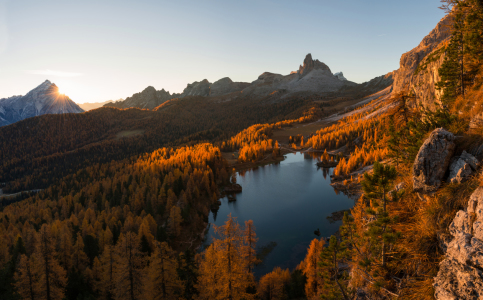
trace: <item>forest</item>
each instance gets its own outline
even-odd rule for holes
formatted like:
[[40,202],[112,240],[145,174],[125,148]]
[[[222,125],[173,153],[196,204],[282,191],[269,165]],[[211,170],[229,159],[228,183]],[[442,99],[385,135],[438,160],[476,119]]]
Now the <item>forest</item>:
[[[322,104],[310,100],[290,99],[282,103],[258,102],[246,99],[233,103],[213,103],[201,98],[190,97],[168,101],[153,110],[102,108],[84,114],[50,115],[28,119],[0,129],[0,140],[10,141],[0,144],[0,182],[7,183],[2,189],[7,193],[41,189],[38,193],[24,195],[16,201],[1,203],[0,210],[0,299],[7,299],[307,299],[354,299],[363,288],[368,299],[434,299],[433,279],[444,256],[440,243],[457,211],[463,209],[471,193],[483,183],[483,177],[479,173],[463,183],[448,183],[424,201],[413,191],[411,169],[421,145],[434,129],[444,127],[460,137],[457,152],[483,143],[483,129],[469,127],[470,119],[483,112],[483,3],[479,0],[446,0],[442,7],[452,18],[452,33],[441,54],[446,55],[439,71],[441,79],[437,85],[443,96],[434,111],[423,107],[409,90],[394,94],[385,104],[389,110],[372,118],[370,114],[382,107],[369,103],[372,110],[349,116],[319,130],[307,138],[290,138],[295,146],[316,150],[322,161],[331,159],[326,151],[340,151],[351,155],[338,157],[333,180],[353,180],[353,172],[372,165],[372,171],[356,178],[362,192],[353,209],[345,214],[337,235],[312,240],[303,261],[293,270],[278,267],[257,279],[253,271],[258,263],[256,225],[252,220],[241,223],[230,215],[224,225],[215,228],[216,236],[211,245],[198,251],[211,209],[216,206],[224,186],[232,183],[233,170],[223,157],[223,152],[238,152],[238,163],[258,161],[269,155],[280,156],[280,144],[272,138],[274,131],[302,123],[312,122],[333,113]],[[406,188],[394,189],[401,182]]]

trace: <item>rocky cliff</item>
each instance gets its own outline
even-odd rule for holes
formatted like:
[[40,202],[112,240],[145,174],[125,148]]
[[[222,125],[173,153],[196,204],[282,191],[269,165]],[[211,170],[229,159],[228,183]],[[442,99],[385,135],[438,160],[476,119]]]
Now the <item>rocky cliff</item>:
[[450,36],[450,28],[451,18],[447,16],[442,19],[437,25],[421,42],[418,46],[410,51],[403,54],[400,60],[400,68],[396,71],[394,79],[393,90],[395,92],[407,91],[413,93],[416,97],[416,101],[429,108],[434,108],[434,102],[438,102],[441,95],[435,86],[440,79],[438,71],[442,64],[444,59],[444,45]]
[[15,96],[8,98],[0,99],[0,126],[5,126],[24,119],[41,115],[46,114],[80,113],[84,111],[74,102],[67,96],[59,93],[56,85],[47,80],[24,96]]
[[441,262],[439,271],[434,281],[435,297],[438,300],[456,300],[483,299],[483,187],[479,187],[471,196],[468,202],[468,206],[466,210],[462,210],[457,213],[449,228],[452,239],[445,244],[446,248],[446,252],[445,259]]

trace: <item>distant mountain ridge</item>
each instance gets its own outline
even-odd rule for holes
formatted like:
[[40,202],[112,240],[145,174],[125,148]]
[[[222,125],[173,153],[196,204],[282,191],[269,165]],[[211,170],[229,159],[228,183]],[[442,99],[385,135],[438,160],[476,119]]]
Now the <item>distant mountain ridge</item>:
[[333,74],[329,67],[321,61],[313,59],[310,53],[305,57],[302,65],[299,66],[298,70],[286,75],[277,74],[269,72],[262,73],[257,79],[250,83],[246,82],[233,82],[229,77],[225,77],[213,83],[211,83],[206,79],[188,84],[181,94],[176,93],[172,94],[164,89],[158,90],[151,86],[148,87],[141,92],[135,94],[123,101],[119,101],[104,105],[119,108],[130,108],[153,109],[170,99],[187,97],[188,96],[198,96],[214,98],[220,98],[223,100],[232,100],[240,96],[249,96],[255,98],[262,98],[277,92],[281,94],[279,101],[299,93],[312,94],[342,93],[350,91],[352,93],[374,93],[384,89],[393,83],[393,73],[389,73],[362,84],[358,84],[350,81],[345,78],[342,72]]
[[[87,111],[101,107],[109,103],[116,102],[113,100],[107,100],[109,101],[99,102],[90,102],[82,103],[78,104],[80,108],[81,108],[85,111]],[[121,99],[117,101],[123,101],[123,99]]]
[[19,121],[28,118],[46,114],[80,113],[85,111],[74,102],[67,96],[59,93],[56,85],[48,80],[47,80],[29,92],[24,96],[14,96],[7,98],[0,99],[0,126],[8,125]]

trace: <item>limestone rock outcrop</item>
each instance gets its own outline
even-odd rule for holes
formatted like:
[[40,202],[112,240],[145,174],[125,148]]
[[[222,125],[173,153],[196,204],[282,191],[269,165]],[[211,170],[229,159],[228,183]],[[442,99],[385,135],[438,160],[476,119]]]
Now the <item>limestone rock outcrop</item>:
[[0,99],[0,126],[8,125],[24,119],[46,114],[80,113],[85,111],[67,96],[59,93],[59,88],[53,83],[47,80],[29,92],[24,96],[16,96]]
[[441,184],[450,163],[455,148],[454,137],[452,133],[447,131],[442,128],[438,128],[433,131],[430,136],[421,147],[416,157],[413,167],[413,185],[414,191],[427,194],[434,192],[438,189]]
[[331,72],[330,68],[325,64],[321,62],[317,59],[314,61],[312,58],[311,53],[307,54],[304,60],[303,65],[299,66],[298,74],[302,77],[306,75],[312,71],[313,70],[322,70],[326,71]]
[[440,81],[440,77],[438,71],[442,64],[444,59],[444,51],[442,51],[443,42],[449,39],[450,35],[450,27],[451,17],[446,16],[436,26],[421,42],[417,47],[402,55],[400,61],[400,67],[395,76],[393,87],[394,92],[408,91],[415,94],[417,101],[430,109],[434,108],[434,102],[438,100],[441,96],[440,91],[436,89],[436,83]]
[[464,151],[459,157],[454,158],[452,163],[451,163],[449,176],[448,181],[454,183],[460,183],[464,181],[477,169],[479,165],[479,161],[472,155]]
[[459,211],[455,217],[449,228],[452,238],[447,244],[445,258],[440,264],[440,268],[438,273],[434,280],[435,298],[438,300],[474,300],[483,298],[483,187],[479,187],[471,196],[469,200],[467,209]]
[[182,97],[191,96],[205,96],[203,97],[209,96],[211,83],[206,79],[205,79],[200,82],[195,81],[194,83],[188,84],[181,95]]

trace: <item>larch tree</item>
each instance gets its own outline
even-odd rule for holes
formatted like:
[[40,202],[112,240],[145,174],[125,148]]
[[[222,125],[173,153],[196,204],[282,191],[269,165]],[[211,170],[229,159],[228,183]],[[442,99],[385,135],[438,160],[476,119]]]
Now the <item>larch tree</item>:
[[220,289],[218,285],[221,274],[219,267],[218,269],[219,262],[216,249],[220,241],[215,240],[203,253],[199,260],[199,265],[198,269],[199,273],[199,280],[197,285],[194,285],[199,292],[199,299],[206,300],[219,299]]
[[54,244],[54,240],[50,228],[46,223],[41,228],[39,234],[39,243],[35,254],[38,258],[39,276],[39,292],[40,298],[48,300],[61,299],[64,297],[64,289],[67,283],[66,272],[60,265],[56,258],[57,257]]
[[248,269],[247,262],[244,256],[244,238],[243,231],[238,223],[230,214],[224,225],[219,227],[215,227],[215,231],[219,238],[215,240],[205,252],[201,260],[200,265],[199,290],[201,299],[251,299],[254,295],[247,293],[247,288],[251,286],[253,275],[248,273]]
[[84,271],[85,267],[87,266],[89,262],[89,258],[88,257],[84,251],[84,242],[82,237],[79,232],[77,235],[76,241],[73,247],[72,256],[72,264],[76,271],[80,272]]
[[114,276],[114,298],[119,300],[124,299],[128,299],[133,300],[138,299],[142,299],[143,291],[143,278],[144,258],[140,250],[139,241],[135,233],[129,231],[120,236],[114,252],[114,266],[113,270]]
[[100,287],[101,285],[100,293],[104,299],[112,299],[114,288],[114,267],[115,263],[114,256],[114,246],[109,244],[105,246],[100,259],[102,276],[101,277],[101,282]]
[[170,248],[166,242],[157,243],[148,268],[145,287],[145,299],[160,300],[178,299],[182,294],[183,290],[183,283],[179,278],[177,271],[177,263],[176,253]]
[[171,236],[175,238],[179,236],[181,232],[181,222],[183,221],[180,208],[176,206],[172,206],[169,217],[168,222],[168,231]]
[[178,270],[179,275],[184,284],[184,289],[183,294],[186,299],[191,299],[200,293],[198,292],[196,287],[199,281],[199,274],[198,267],[196,263],[195,255],[192,250],[187,250],[179,256],[180,263],[179,264],[180,266]]
[[15,287],[17,292],[21,297],[23,299],[29,299],[31,300],[40,299],[39,290],[39,271],[38,262],[36,256],[31,256],[30,258],[25,255],[21,255],[20,259],[15,276]]
[[246,289],[249,285],[246,267],[246,263],[242,256],[243,242],[243,233],[237,221],[230,214],[224,225],[219,227],[215,227],[215,231],[220,238],[219,248],[217,248],[218,256],[220,262],[221,276],[219,282],[221,296],[225,299],[239,299],[246,296]]
[[70,269],[72,265],[71,263],[72,259],[72,235],[66,223],[65,225],[60,228],[59,252],[60,256],[60,261],[65,270],[70,270]]
[[255,233],[256,229],[254,225],[252,220],[247,220],[249,221],[245,221],[245,227],[243,231],[243,237],[244,243],[243,250],[243,255],[245,262],[248,274],[251,275],[253,270],[254,265],[258,263],[259,261],[256,255],[256,244],[258,240]]
[[279,267],[275,267],[273,271],[265,275],[260,279],[258,287],[257,293],[260,299],[265,300],[281,300],[288,299],[287,294],[286,287],[290,281],[291,277],[290,273],[288,269],[283,270]]
[[322,290],[322,279],[319,275],[321,267],[319,263],[321,259],[320,255],[322,252],[324,244],[324,240],[313,239],[310,244],[307,254],[304,260],[299,267],[307,278],[305,289],[306,295],[308,299],[313,299],[319,297]]

